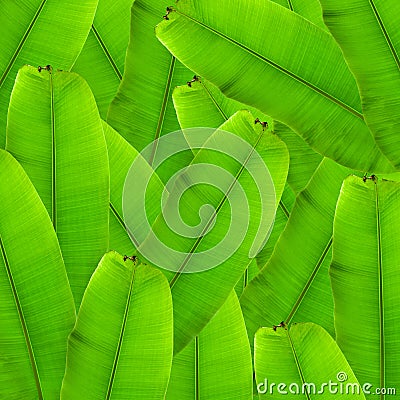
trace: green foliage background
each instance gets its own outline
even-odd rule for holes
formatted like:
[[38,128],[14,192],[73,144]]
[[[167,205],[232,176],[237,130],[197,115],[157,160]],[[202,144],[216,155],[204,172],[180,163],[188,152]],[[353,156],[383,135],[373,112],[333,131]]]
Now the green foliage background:
[[[359,382],[367,391],[351,395],[360,398],[391,398],[400,376],[399,310],[400,208],[399,170],[400,166],[400,3],[396,0],[179,0],[175,5],[158,0],[16,0],[0,0],[0,362],[0,399],[213,399],[234,400],[283,396],[276,387],[273,393],[262,393],[266,382],[287,383],[285,398],[337,398],[331,391],[312,395],[292,393],[289,386],[313,382],[317,388],[329,381],[342,384]],[[123,220],[122,199],[125,176],[142,149],[169,132],[196,127],[220,128],[246,139],[270,169],[276,192],[276,220],[268,242],[255,259],[247,256],[252,229],[238,251],[217,268],[194,274],[174,273],[151,266],[129,238]],[[168,244],[177,239],[162,225],[160,196],[169,178],[180,168],[206,160],[229,170],[248,190],[249,201],[258,204],[241,168],[224,157],[216,158],[204,148],[175,157],[153,172],[151,161],[145,168],[153,173],[146,204],[149,222]],[[209,192],[205,189],[191,192],[187,202],[198,205]],[[205,247],[224,234],[225,226],[217,223],[213,239],[201,238]],[[189,253],[200,250],[183,242],[179,242]],[[266,129],[253,121],[267,121]]]

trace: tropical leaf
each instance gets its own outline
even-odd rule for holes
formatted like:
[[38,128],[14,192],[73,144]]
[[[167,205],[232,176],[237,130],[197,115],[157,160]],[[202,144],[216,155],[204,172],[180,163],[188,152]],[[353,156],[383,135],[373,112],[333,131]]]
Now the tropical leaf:
[[101,122],[92,93],[84,80],[74,73],[57,71],[45,71],[39,72],[35,67],[25,66],[19,72],[11,97],[8,118],[6,147],[23,166],[39,194],[51,218],[59,240],[76,305],[79,306],[81,298],[91,275],[108,246],[109,173],[106,147]]
[[266,121],[269,127],[273,127],[273,122],[272,118],[262,113],[255,108],[226,97],[219,89],[209,82],[197,76],[197,81],[193,82],[189,85],[179,86],[174,89],[172,97],[178,120],[181,128],[183,129],[195,127],[217,127],[224,123],[230,116],[241,110],[247,109],[256,117],[262,121]]
[[173,343],[172,302],[168,283],[160,272],[138,261],[124,260],[122,256],[111,251],[104,256],[92,277],[83,298],[76,324],[68,341],[67,364],[60,399],[95,399],[102,398],[125,399],[164,399],[171,367]]
[[271,234],[264,248],[260,252],[257,256],[257,263],[260,270],[267,263],[273,252],[278,241],[280,236],[285,228],[291,213],[296,197],[290,186],[286,185],[283,194],[276,212],[273,229],[272,228]]
[[[257,263],[257,258],[254,258],[248,265],[246,269],[241,277],[237,283],[236,282],[235,289],[236,294],[239,298],[241,296],[245,288],[248,284],[260,271],[260,269]],[[273,230],[271,234],[272,236],[273,232]]]
[[273,132],[278,135],[281,140],[283,140],[288,148],[290,155],[290,163],[287,181],[291,188],[296,194],[302,191],[307,185],[315,171],[317,169],[323,158],[320,154],[315,152],[303,139],[287,126],[275,120],[273,128]]
[[[172,97],[176,111],[178,120],[182,130],[198,127],[211,127],[216,128],[228,120],[229,116],[240,110],[243,110],[246,106],[225,96],[213,85],[199,78],[189,85],[175,87]],[[247,284],[259,271],[256,260],[252,261],[235,287],[237,295],[240,296]],[[281,220],[282,209],[284,206],[280,200],[279,205],[271,234],[266,244],[268,248],[273,247],[280,233],[282,227]],[[261,121],[266,121],[270,126],[274,123],[268,116],[263,115],[256,109],[250,108],[251,112],[258,116]],[[276,194],[277,200],[281,198],[284,180],[276,188]],[[267,256],[267,251],[262,250],[259,254],[263,254],[263,258]],[[277,224],[277,216],[279,221]]]
[[0,149],[0,196],[2,203],[0,210],[0,322],[0,398],[9,400],[30,399],[53,399],[58,398],[65,366],[66,341],[75,321],[75,308],[59,246],[49,217],[38,195],[23,169],[9,153]]
[[166,400],[178,399],[183,400],[190,400],[198,398],[205,400],[229,400],[252,399],[252,379],[253,375],[251,354],[245,326],[239,303],[235,293],[231,292],[226,301],[207,325],[195,339],[180,353],[175,356],[172,363],[171,375],[167,392]]
[[[335,306],[335,326],[338,343],[361,382],[368,382],[374,388],[394,388],[398,385],[400,345],[396,328],[399,320],[400,297],[398,290],[398,259],[399,255],[400,184],[396,182],[382,181],[377,182],[371,179],[364,180],[351,175],[343,184],[337,207],[334,224],[333,258],[330,270]],[[372,391],[370,398],[376,397]]]
[[271,328],[263,328],[258,331],[255,338],[255,366],[257,385],[260,399],[275,397],[288,397],[306,399],[314,398],[331,399],[335,394],[344,398],[350,395],[354,398],[365,399],[361,386],[340,349],[331,336],[321,327],[312,323],[295,324],[289,330],[279,327],[275,331]]
[[124,72],[125,54],[129,41],[130,19],[130,9],[134,0],[111,1],[107,0],[99,0],[99,2],[91,29],[81,53],[75,63],[72,70],[86,79],[95,97],[100,114],[105,120],[109,106],[116,93]]
[[[192,171],[199,171],[196,165],[200,166],[204,177],[209,185],[196,184],[196,176],[191,174],[191,168],[184,172],[178,177],[160,216],[156,220],[150,234],[138,249],[141,253],[156,265],[163,266],[175,272],[168,272],[174,303],[175,352],[182,350],[201,330],[221,306],[230,292],[265,239],[276,202],[275,193],[268,193],[272,186],[266,180],[258,181],[250,175],[252,166],[257,165],[258,172],[263,165],[258,164],[262,160],[268,167],[275,182],[284,182],[288,164],[288,155],[285,144],[274,135],[264,132],[262,128],[254,125],[254,118],[248,111],[242,111],[233,116],[214,133],[197,154],[192,164]],[[179,208],[180,217],[187,225],[186,234],[178,234],[179,230],[170,229],[168,217],[176,212]],[[205,204],[209,204],[206,213],[202,212],[200,224],[198,211]],[[135,229],[135,219],[125,219],[129,227]],[[237,143],[227,132],[231,132],[241,138]],[[187,188],[177,203],[177,197],[183,188]],[[249,206],[250,218],[243,211]],[[255,151],[262,158],[256,162]],[[242,198],[240,192],[240,185],[245,191]],[[218,174],[212,173],[214,167],[218,169]],[[235,154],[240,163],[230,156]],[[256,185],[266,185],[263,189]],[[219,190],[212,186],[218,184]],[[260,211],[269,210],[268,214]],[[262,199],[260,193],[267,197]],[[225,145],[229,139],[229,146]],[[198,271],[202,273],[188,273]],[[248,147],[244,146],[246,140]]]
[[323,20],[321,6],[320,2],[317,0],[309,0],[305,2],[301,0],[271,0],[276,3],[293,11],[315,24],[321,28],[327,30],[327,28]]
[[272,2],[261,0],[241,1],[235,5],[229,0],[216,3],[210,0],[195,2],[191,0],[180,0],[175,11],[169,13],[169,19],[162,22],[156,28],[157,37],[178,59],[197,74],[215,84],[227,96],[257,108],[274,118],[285,123],[304,138],[312,148],[342,164],[355,169],[390,172],[394,169],[375,143],[369,130],[364,122],[356,83],[345,61],[339,48],[330,34],[296,14]]
[[25,64],[38,65],[52,65],[56,68],[67,70],[71,68],[79,54],[84,44],[94,17],[98,0],[61,0],[53,1],[31,0],[24,0],[19,2],[7,1],[1,3],[0,23],[1,31],[0,46],[2,50],[0,56],[0,147],[3,148],[5,144],[5,134],[7,118],[7,109],[10,96],[18,69]]
[[[130,40],[126,56],[124,75],[117,93],[109,108],[107,122],[115,129],[132,145],[140,151],[150,144],[155,149],[157,143],[153,141],[166,134],[178,130],[179,126],[172,103],[171,96],[172,88],[189,80],[194,75],[179,63],[159,42],[154,34],[154,28],[166,11],[166,3],[161,0],[136,0],[132,7]],[[176,171],[190,163],[193,154],[185,153],[179,155],[177,159],[170,159],[159,173],[164,182]],[[152,166],[152,159],[147,160]]]
[[300,192],[306,185],[323,157],[319,154],[312,150],[302,138],[285,125],[260,112],[259,110],[229,98],[223,95],[220,90],[210,83],[200,78],[197,82],[192,83],[190,87],[186,86],[181,86],[175,88],[172,96],[180,125],[182,129],[194,127],[217,127],[227,120],[231,115],[240,110],[247,109],[261,121],[267,123],[269,129],[283,140],[287,146],[290,154],[290,161],[288,177],[288,182],[296,193]]
[[331,32],[339,44],[347,61],[357,81],[361,96],[364,115],[366,122],[373,132],[377,143],[387,157],[398,169],[400,165],[400,140],[399,136],[400,120],[399,116],[400,112],[400,37],[398,27],[399,23],[400,3],[395,0],[321,0],[324,13],[324,19]]
[[[139,244],[132,242],[133,237],[127,232],[124,220],[122,204],[123,202],[123,194],[126,177],[136,158],[141,156],[135,148],[131,146],[128,142],[111,127],[107,123],[103,121],[103,128],[107,146],[110,171],[110,241],[109,246],[111,250],[115,250],[122,254],[136,254],[136,246]],[[143,169],[142,173],[145,175],[151,175],[147,188],[146,205],[147,216],[151,226],[161,210],[161,201],[159,200],[165,188],[157,175],[147,163],[144,162],[140,164]],[[135,186],[131,190],[136,191]]]
[[261,271],[247,286],[240,300],[250,339],[260,327],[276,325],[282,320],[289,324],[293,322],[316,322],[323,326],[330,334],[334,335],[333,318],[333,301],[330,285],[328,270],[331,259],[332,227],[336,204],[342,182],[350,171],[328,159],[324,159],[306,188],[297,198],[288,222],[276,245],[275,250],[268,262]]

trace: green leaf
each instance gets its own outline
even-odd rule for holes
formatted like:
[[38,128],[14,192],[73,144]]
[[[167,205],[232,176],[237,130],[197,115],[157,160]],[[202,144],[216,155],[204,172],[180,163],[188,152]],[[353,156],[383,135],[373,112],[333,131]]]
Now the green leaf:
[[66,341],[75,321],[75,308],[59,246],[49,217],[38,195],[23,169],[9,153],[0,149],[0,196],[2,203],[0,210],[0,319],[1,323],[0,336],[0,398],[12,400],[23,399],[53,399],[58,398],[65,366]]
[[[176,117],[171,98],[172,87],[182,84],[191,79],[193,74],[179,63],[158,41],[154,34],[154,27],[166,12],[166,2],[159,0],[146,1],[142,0],[136,0],[132,7],[130,40],[126,56],[124,76],[115,98],[110,106],[107,121],[115,129],[132,145],[140,151],[154,140],[163,135],[180,129]],[[190,157],[186,163],[190,162]]]
[[362,389],[346,359],[337,344],[327,332],[321,327],[312,323],[294,324],[289,331],[279,326],[275,331],[271,328],[263,328],[258,331],[255,338],[255,366],[257,385],[260,399],[275,397],[307,399],[313,398],[332,399],[336,393],[340,397],[352,396],[350,398],[365,399]]
[[[217,127],[222,124],[233,114],[248,107],[223,95],[215,86],[199,78],[198,80],[188,85],[176,87],[173,92],[172,97],[181,128],[185,133],[185,129],[197,127]],[[276,197],[279,202],[272,232],[263,250],[258,254],[257,260],[260,256],[264,263],[271,253],[274,246],[287,220],[285,213],[287,210],[281,199],[285,176],[281,175],[281,180],[277,179],[276,171],[271,170],[272,177],[275,183]],[[255,261],[249,265],[236,287],[239,296],[247,283],[259,272]],[[273,122],[270,117],[263,115],[256,109],[250,107],[250,111],[262,121],[267,121],[269,127]]]
[[252,379],[253,375],[251,353],[243,318],[238,300],[234,292],[231,292],[226,301],[207,325],[195,339],[180,353],[175,356],[173,360],[166,400],[189,400],[201,398],[203,400],[239,400],[252,398]]
[[60,399],[135,399],[163,399],[166,391],[171,367],[173,343],[172,302],[168,283],[160,272],[138,261],[124,260],[122,256],[112,251],[104,256],[92,277],[83,297],[76,324],[68,342],[67,365]]
[[[205,126],[216,127],[225,121],[232,114],[246,107],[242,104],[225,96],[213,85],[200,79],[189,86],[182,86],[175,88],[172,96],[180,125],[183,130],[188,128]],[[267,121],[273,132],[277,134],[280,139],[284,140],[288,147],[290,156],[290,161],[288,177],[288,182],[299,191],[306,185],[323,157],[315,152],[296,134],[282,123],[274,122],[270,117],[263,115],[256,109],[250,108],[251,112],[262,121]],[[275,245],[287,222],[294,200],[295,194],[286,186],[286,195],[282,199],[280,193],[283,188],[282,184],[276,185],[277,198],[280,199],[275,218],[273,229],[264,249],[257,255],[257,262],[261,267],[265,265],[274,250]],[[254,276],[253,272],[250,277],[247,269],[239,284],[243,289]]]
[[321,0],[324,13],[324,19],[331,32],[339,44],[347,61],[357,81],[361,96],[364,116],[367,124],[371,129],[380,148],[397,169],[400,167],[400,148],[399,144],[400,112],[400,39],[397,16],[400,12],[400,3],[395,0],[333,0]]
[[[257,263],[257,260],[258,256],[257,254],[257,258],[252,260],[248,265],[246,269],[241,277],[238,281],[235,286],[235,291],[238,297],[242,296],[243,291],[248,284],[260,271],[260,269]],[[272,237],[274,230],[273,232],[272,230],[271,235]],[[261,251],[259,254],[263,253]],[[275,223],[274,221],[274,225],[275,227]]]
[[109,106],[118,89],[124,71],[125,55],[129,40],[130,14],[130,10],[133,0],[112,1],[108,0],[99,0],[99,2],[93,23],[87,39],[81,53],[76,61],[72,70],[85,78],[92,90],[95,97],[100,114],[102,118],[106,118]]
[[217,127],[227,120],[231,115],[240,110],[247,109],[261,121],[267,121],[269,129],[283,140],[287,146],[290,154],[290,161],[288,177],[288,182],[297,193],[304,189],[309,180],[321,161],[323,157],[311,149],[305,141],[298,135],[285,125],[260,112],[254,108],[229,98],[223,95],[220,90],[210,83],[204,80],[199,78],[199,81],[192,83],[190,87],[186,86],[180,86],[175,88],[172,96],[180,125],[182,129],[194,127]]
[[190,0],[180,0],[176,11],[170,13],[169,19],[160,23],[156,29],[157,36],[173,55],[199,75],[215,84],[227,96],[257,108],[274,118],[285,123],[304,138],[312,148],[342,164],[355,169],[389,172],[395,170],[376,145],[369,130],[364,122],[356,83],[343,58],[342,53],[330,34],[296,14],[270,1],[256,0],[249,2],[243,0],[233,6],[230,0],[224,0],[218,3],[208,0],[197,2]]
[[56,68],[69,70],[78,56],[86,40],[96,9],[98,0],[49,1],[41,0],[23,0],[18,2],[12,1],[2,2],[0,17],[1,34],[0,41],[0,98],[0,147],[3,148],[5,144],[5,131],[7,119],[7,110],[9,99],[18,69],[25,64],[38,65],[44,66],[49,64]]
[[317,169],[323,158],[320,154],[315,152],[303,139],[287,126],[277,121],[274,122],[273,132],[278,135],[281,140],[283,140],[288,148],[290,156],[290,164],[287,182],[296,194],[302,191],[307,185],[315,171]]
[[288,8],[298,14],[317,25],[319,27],[323,29],[328,30],[323,20],[321,6],[320,2],[317,0],[307,0],[306,2],[302,0],[272,0],[276,3]]
[[[182,350],[202,329],[222,304],[248,265],[255,250],[261,246],[269,228],[268,222],[275,210],[276,202],[275,193],[268,192],[272,186],[263,178],[262,185],[268,185],[263,190],[264,206],[261,205],[259,182],[254,181],[250,174],[251,168],[257,165],[258,171],[262,166],[255,158],[256,151],[271,171],[277,171],[277,182],[286,177],[288,162],[288,154],[285,144],[276,136],[263,131],[261,126],[254,126],[254,118],[248,111],[242,111],[233,116],[214,133],[197,154],[190,168],[179,176],[160,215],[153,226],[151,233],[141,245],[139,251],[152,262],[174,272],[168,273],[174,302],[175,352]],[[187,229],[194,229],[188,234],[176,234],[180,231],[171,229],[166,221],[178,207],[181,219],[185,222]],[[195,175],[191,175],[191,171],[199,171],[196,165],[200,166],[206,181],[219,185],[222,189],[216,189],[213,185],[197,184]],[[135,229],[134,218],[128,214],[127,223],[129,227]],[[236,143],[226,132],[232,132],[240,138]],[[204,210],[199,224],[199,209],[205,205]],[[241,163],[232,158],[232,154],[240,155]],[[218,168],[218,174],[210,174],[210,168]],[[182,197],[176,202],[182,188],[186,188]],[[244,198],[240,198],[240,185],[244,190]],[[243,145],[243,140],[249,143],[248,147]],[[202,273],[188,273],[202,270]],[[246,215],[248,206],[250,215]],[[223,246],[219,243],[224,239]],[[216,151],[211,148],[221,149]]]
[[8,118],[6,147],[23,166],[39,194],[51,218],[59,240],[76,305],[79,306],[81,298],[91,275],[108,246],[109,173],[106,146],[101,123],[93,96],[86,82],[75,73],[56,71],[51,72],[45,71],[40,72],[35,68],[26,65],[19,72],[11,97]]
[[[122,207],[124,186],[126,177],[132,165],[137,157],[141,157],[137,150],[133,147],[109,125],[103,121],[103,128],[107,146],[110,171],[110,241],[109,246],[111,250],[115,250],[122,254],[136,254],[135,246],[130,238],[125,226]],[[142,174],[147,175],[151,175],[147,189],[148,192],[146,206],[147,216],[151,226],[162,209],[159,200],[165,188],[158,176],[146,162],[140,164],[143,168]]]
[[400,212],[400,183],[387,181],[375,182],[369,179],[365,181],[352,175],[344,181],[338,202],[334,225],[333,257],[330,272],[335,305],[335,326],[338,343],[358,377],[362,381],[370,383],[374,388],[397,387],[400,367],[399,355],[400,347],[397,328],[399,319],[398,311],[400,306],[398,264],[400,246],[399,242],[400,234],[399,226]]
[[291,190],[290,186],[286,185],[281,200],[277,209],[275,217],[274,224],[271,234],[265,246],[262,250],[257,256],[257,263],[260,269],[266,264],[271,256],[280,237],[285,228],[287,223],[294,204],[296,199],[295,193]]
[[342,182],[350,171],[328,159],[324,159],[306,188],[297,198],[288,222],[276,245],[274,252],[268,262],[257,276],[247,286],[240,300],[250,339],[260,327],[276,325],[283,320],[288,324],[295,322],[317,322],[333,335],[333,301],[328,273],[329,266],[331,259],[332,227],[336,204]]
[[[178,119],[182,130],[189,128],[203,127],[216,128],[226,122],[230,116],[241,110],[249,107],[226,97],[216,88],[207,82],[197,81],[188,86],[180,86],[175,88],[172,96]],[[286,180],[286,174],[282,173],[281,166],[271,164],[269,168],[271,174],[274,182],[277,204],[280,201]],[[270,117],[263,115],[256,109],[250,108],[249,110],[253,115],[258,116],[261,121],[268,120],[272,123]]]

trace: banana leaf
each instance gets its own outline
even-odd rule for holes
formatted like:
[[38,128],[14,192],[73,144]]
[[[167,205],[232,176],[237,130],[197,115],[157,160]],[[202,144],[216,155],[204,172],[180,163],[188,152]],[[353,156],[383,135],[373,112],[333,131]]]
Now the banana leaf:
[[330,335],[321,327],[312,323],[302,323],[294,325],[288,330],[282,327],[273,328],[260,328],[255,337],[255,368],[257,384],[260,399],[273,398],[290,398],[311,399],[315,398],[332,399],[335,395],[345,399],[347,395],[357,399],[365,399],[362,388],[350,366],[339,347]]
[[291,322],[316,322],[325,328],[330,334],[334,336],[333,315],[333,299],[331,291],[328,270],[331,259],[332,228],[336,205],[343,180],[351,171],[328,159],[324,159],[306,188],[297,198],[286,226],[277,243],[274,252],[268,262],[261,271],[247,286],[240,300],[250,339],[260,327],[275,325],[284,320],[288,326]]
[[[163,214],[158,216],[148,236],[138,249],[144,257],[148,257],[149,261],[171,271],[167,275],[170,281],[174,304],[175,352],[182,350],[203,328],[223,303],[262,244],[268,231],[270,218],[275,211],[276,203],[275,193],[269,193],[271,187],[264,178],[258,185],[268,185],[263,189],[257,188],[256,181],[249,175],[252,167],[257,165],[259,171],[262,166],[253,160],[256,150],[270,170],[275,183],[285,179],[288,165],[288,155],[285,144],[274,135],[264,132],[262,127],[254,124],[254,118],[248,111],[242,111],[233,116],[214,133],[197,154],[192,164],[194,172],[199,171],[196,165],[200,166],[206,181],[222,185],[223,189],[217,189],[209,184],[191,184],[196,177],[190,174],[190,168],[179,176],[172,190],[173,196],[168,197],[163,210]],[[179,202],[180,217],[193,231],[180,235],[168,226],[168,216],[175,216],[177,202],[176,197],[183,187],[187,189]],[[129,228],[134,234],[136,219],[135,210],[128,207],[124,215]],[[229,148],[226,143],[228,131],[242,139],[237,142],[228,136]],[[198,211],[205,203],[210,205],[204,209],[200,223]],[[240,163],[231,157],[235,154],[240,154]],[[210,168],[218,168],[218,174],[210,174]],[[250,207],[250,220],[245,212],[246,207]],[[240,184],[245,191],[245,195],[239,194]],[[262,206],[260,192],[266,197]],[[251,147],[243,146],[244,139]],[[225,191],[227,185],[232,188]],[[221,246],[221,236],[224,240]]]
[[199,77],[199,80],[192,83],[190,87],[186,86],[180,86],[175,88],[172,96],[180,125],[182,129],[193,127],[216,127],[221,124],[237,111],[247,109],[261,121],[267,122],[269,130],[276,134],[284,141],[288,148],[290,155],[290,161],[288,177],[288,182],[296,193],[300,192],[306,185],[321,161],[323,157],[319,154],[312,150],[304,140],[285,125],[260,112],[256,109],[224,96],[218,88]]
[[[129,44],[126,55],[124,76],[117,93],[110,106],[107,118],[107,122],[123,136],[132,146],[141,151],[149,145],[155,149],[157,144],[153,141],[166,134],[180,129],[176,116],[171,97],[173,87],[184,83],[192,78],[193,74],[174,58],[159,42],[154,34],[154,27],[166,12],[166,2],[159,0],[138,0],[133,3],[131,14],[131,28]],[[167,161],[158,172],[163,182],[167,181],[173,173],[188,165],[192,159],[192,153],[183,153]],[[152,158],[147,160],[152,166]]]
[[325,24],[324,24],[320,2],[317,0],[308,0],[305,2],[301,0],[271,0],[276,3],[291,10],[317,25],[319,27],[323,29],[328,30]]
[[280,237],[286,226],[295,202],[296,197],[294,193],[291,189],[289,185],[286,185],[284,190],[278,207],[275,216],[274,225],[268,240],[264,247],[258,254],[256,260],[260,271],[264,267],[270,258]]
[[[232,115],[236,112],[248,108],[261,122],[267,122],[268,128],[274,131],[274,121],[269,117],[252,108],[226,97],[213,85],[199,78],[199,80],[194,82],[189,86],[180,86],[175,88],[172,96],[178,119],[184,133],[187,128],[202,127],[217,127],[223,123]],[[273,249],[278,238],[284,227],[288,217],[288,208],[281,199],[284,181],[280,181],[279,185],[275,184],[276,197],[279,205],[274,223],[273,229],[264,249],[258,255],[261,263],[265,264]],[[292,132],[299,140],[305,144],[301,147],[304,153],[304,146],[308,157],[307,149],[310,149],[312,153],[316,154],[297,135]],[[245,281],[248,282],[248,271],[245,271]],[[291,172],[291,166],[289,163],[289,176]],[[291,131],[287,127],[286,131]],[[288,194],[291,189],[287,189]],[[293,171],[297,175],[297,171]],[[251,278],[255,275],[251,274]]]
[[[126,177],[132,165],[137,157],[141,157],[137,150],[133,147],[109,125],[103,121],[103,129],[107,145],[110,174],[110,240],[109,245],[110,249],[125,254],[131,255],[136,254],[136,246],[139,244],[131,242],[133,238],[127,231],[124,220],[122,206],[124,186]],[[143,174],[150,174],[151,176],[147,189],[146,204],[146,210],[150,225],[152,225],[161,210],[161,203],[159,200],[165,188],[157,175],[147,163],[143,161]]]
[[84,295],[75,326],[68,340],[67,365],[61,393],[61,400],[92,399],[163,399],[167,388],[172,360],[173,339],[172,306],[171,295],[167,280],[159,271],[140,262],[137,258],[133,261],[129,259],[125,260],[118,253],[110,252],[104,256],[92,277]]
[[31,0],[23,0],[19,1],[5,1],[1,2],[0,23],[1,31],[0,42],[0,148],[4,148],[7,117],[7,110],[10,96],[18,70],[25,64],[45,66],[49,64],[56,68],[67,70],[71,68],[83,47],[95,14],[98,0],[61,0],[53,1]]
[[359,380],[372,385],[370,399],[377,398],[374,392],[375,388],[396,388],[399,382],[400,360],[399,362],[400,346],[397,328],[400,318],[398,311],[400,305],[398,264],[397,260],[400,255],[400,223],[400,183],[381,180],[363,179],[352,176],[344,181],[337,207],[334,224],[333,256],[330,271],[335,307],[335,325],[337,342],[343,351]]
[[2,203],[0,211],[0,398],[9,400],[30,399],[58,399],[65,367],[66,345],[67,338],[75,322],[75,307],[60,249],[52,224],[44,206],[24,170],[12,156],[4,150],[0,150],[0,196]]
[[100,119],[93,96],[86,82],[75,73],[56,71],[38,71],[35,67],[25,66],[19,72],[11,97],[8,117],[6,149],[19,161],[27,173],[39,194],[51,218],[59,241],[77,308],[87,284],[101,257],[108,250],[109,173],[106,144]]
[[190,400],[194,399],[211,400],[239,400],[252,398],[252,380],[253,374],[250,347],[239,302],[234,292],[231,292],[226,301],[207,325],[195,339],[180,353],[173,358],[171,373],[166,400]]
[[117,1],[103,0],[99,0],[99,2],[93,23],[86,41],[81,52],[72,69],[72,71],[81,75],[88,83],[95,97],[100,114],[102,118],[106,118],[109,106],[118,89],[124,71],[125,55],[129,40],[130,20],[130,9],[134,0],[121,0]]
[[356,78],[361,96],[363,112],[366,122],[374,134],[377,143],[387,158],[399,169],[400,165],[400,139],[399,135],[400,123],[400,46],[399,23],[400,3],[395,0],[321,0],[324,14],[324,21],[340,46],[348,64]]
[[157,36],[173,55],[197,74],[213,83],[227,96],[255,107],[275,119],[283,122],[304,138],[314,150],[350,168],[380,172],[393,172],[394,168],[377,146],[363,118],[357,85],[344,59],[340,49],[330,34],[293,12],[270,1],[256,0],[249,2],[241,0],[233,7],[230,0],[216,2],[209,0],[196,1],[190,0],[180,0],[174,11],[170,12],[169,19],[161,22],[156,29]]

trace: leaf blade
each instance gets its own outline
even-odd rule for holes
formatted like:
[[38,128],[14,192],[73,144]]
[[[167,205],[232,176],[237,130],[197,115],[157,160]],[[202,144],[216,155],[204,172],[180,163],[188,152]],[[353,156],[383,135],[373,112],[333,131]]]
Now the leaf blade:
[[0,188],[2,203],[0,214],[0,313],[1,317],[0,342],[1,351],[0,374],[0,397],[14,399],[25,397],[28,393],[33,398],[53,398],[58,396],[65,367],[66,340],[75,321],[75,308],[58,242],[47,213],[33,186],[22,168],[10,154],[0,150]]
[[[260,109],[272,117],[285,123],[303,137],[316,151],[354,169],[389,171],[394,169],[376,145],[363,119],[356,83],[347,66],[337,45],[329,34],[292,12],[271,2],[241,3],[241,13],[229,6],[229,0],[224,8],[204,0],[198,7],[188,0],[179,3],[177,12],[171,13],[171,17],[157,26],[156,32],[159,39],[175,56],[197,73],[218,86],[225,95]],[[268,36],[269,32],[274,32],[274,38],[279,37],[279,42],[259,40]],[[214,53],[208,42],[213,42],[221,50]],[[328,76],[324,74],[326,65],[334,66]],[[187,43],[197,42],[195,49]],[[304,107],[310,101],[310,110]],[[282,53],[281,48],[291,49]],[[238,27],[246,27],[245,32]]]
[[[74,73],[58,71],[53,72],[45,71],[39,72],[33,67],[25,66],[19,72],[10,103],[7,131],[7,148],[23,166],[42,199],[51,218],[59,240],[77,306],[91,275],[101,257],[108,248],[109,177],[107,151],[101,123],[93,96],[85,81]],[[80,99],[79,107],[76,106],[76,98]]]
[[124,261],[122,256],[114,252],[110,252],[103,257],[87,288],[78,315],[77,322],[68,342],[67,365],[61,395],[61,399],[74,399],[83,395],[87,398],[144,399],[153,398],[162,398],[166,391],[172,360],[172,301],[167,281],[160,272],[151,267],[128,260]]

